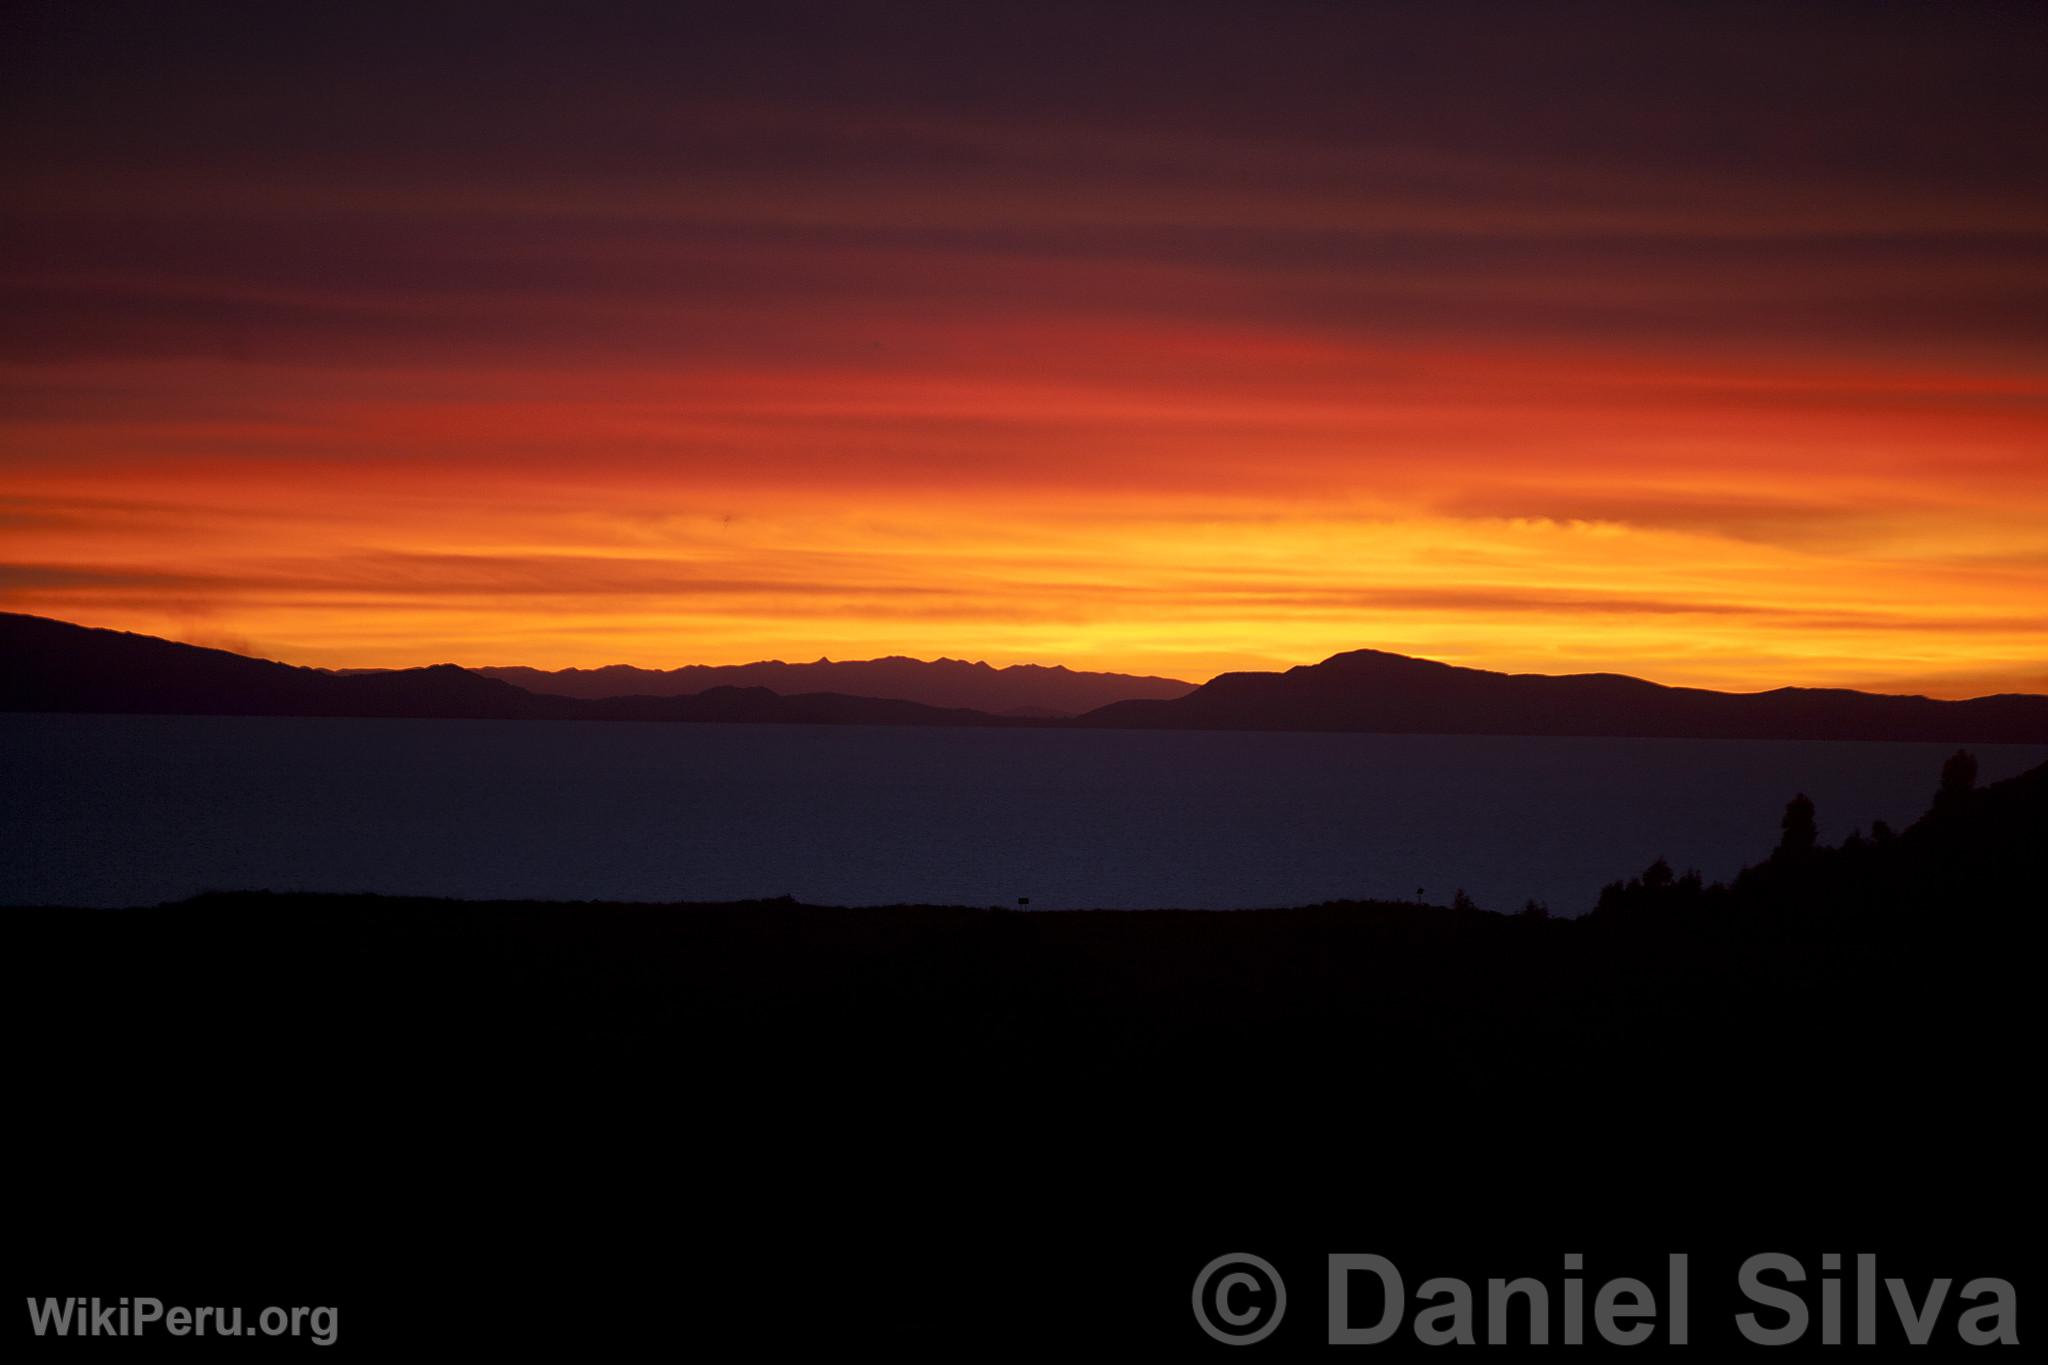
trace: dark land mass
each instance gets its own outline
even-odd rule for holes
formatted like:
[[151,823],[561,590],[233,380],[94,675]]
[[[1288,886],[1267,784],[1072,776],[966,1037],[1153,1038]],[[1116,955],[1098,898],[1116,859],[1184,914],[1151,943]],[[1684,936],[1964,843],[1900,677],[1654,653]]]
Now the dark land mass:
[[1665,686],[1623,675],[1515,675],[1467,668],[1362,649],[1281,673],[1245,672],[1224,674],[1178,700],[1115,702],[1083,717],[1077,724],[1114,728],[1328,731],[1627,737],[1909,740],[1963,743],[2048,743],[2048,696],[2012,694],[1953,701],[1832,689],[1783,688],[1749,695]]
[[589,698],[687,695],[717,687],[766,688],[778,694],[824,693],[911,701],[934,707],[980,710],[991,714],[1048,717],[1077,715],[1120,700],[1174,698],[1194,690],[1194,684],[1165,678],[1069,670],[1063,666],[1017,665],[1002,668],[948,658],[926,661],[901,656],[862,661],[764,662],[725,666],[692,665],[660,671],[621,665],[592,669],[541,670],[524,667],[480,667],[473,671],[537,693]]
[[583,698],[540,693],[452,665],[382,672],[340,673],[253,659],[221,651],[27,616],[0,614],[0,711],[915,725],[1070,725],[1095,728],[1259,730],[1635,737],[1886,740],[1962,743],[2048,743],[2048,696],[2006,695],[1951,701],[1830,689],[1784,689],[1748,695],[1669,687],[1618,675],[1543,676],[1495,673],[1361,650],[1282,673],[1228,673],[1177,699],[1119,701],[1075,718],[992,714],[893,698],[825,693],[782,694],[762,687],[716,687],[690,695]]
[[0,615],[0,710],[15,711],[374,718],[671,721],[812,724],[977,725],[1020,723],[975,712],[939,709],[905,701],[829,694],[780,695],[760,687],[717,687],[689,696],[610,697],[596,700],[546,696],[450,664],[381,672],[345,673],[289,665],[129,633],[87,628],[30,616]]
[[1883,1254],[1885,1276],[2017,1276],[2009,1251],[2032,1232],[2041,914],[2048,869],[2048,766],[1982,790],[1959,755],[1923,820],[1820,847],[1804,800],[1790,802],[1775,852],[1723,887],[1654,864],[1578,919],[1405,904],[1337,904],[1269,912],[1027,912],[912,906],[501,904],[241,893],[127,911],[17,909],[4,914],[15,1051],[17,1238],[101,1287],[109,1267],[189,1265],[200,1295],[230,1266],[279,1302],[349,1284],[357,1340],[438,1331],[540,1342],[726,1326],[809,1346],[869,1338],[898,1351],[978,1339],[982,1354],[1055,1349],[1078,1333],[1110,1351],[1206,1346],[1188,1314],[1188,1284],[1211,1256],[1251,1249],[1286,1268],[1301,1318],[1280,1345],[1321,1341],[1320,1257],[1336,1249],[1387,1253],[1410,1274],[1556,1276],[1563,1252],[1589,1252],[1589,1286],[1622,1272],[1662,1285],[1667,1251],[1693,1256],[1695,1343],[1732,1340],[1735,1265],[1754,1252]]

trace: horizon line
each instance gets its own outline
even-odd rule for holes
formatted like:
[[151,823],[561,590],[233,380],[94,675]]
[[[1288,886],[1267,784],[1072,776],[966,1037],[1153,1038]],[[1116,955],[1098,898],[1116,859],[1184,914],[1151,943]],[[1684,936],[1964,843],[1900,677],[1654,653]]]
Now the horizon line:
[[951,663],[1003,672],[1020,668],[1178,684],[1195,691],[1222,677],[1237,674],[1283,674],[1297,669],[1318,667],[1350,654],[1371,654],[1452,669],[1513,677],[1580,678],[1603,677],[1626,678],[1666,689],[1739,695],[1761,695],[1782,691],[1842,692],[1943,701],[1968,701],[2010,697],[2044,697],[2048,691],[2005,690],[1945,696],[1924,692],[1888,690],[1877,685],[1859,687],[1836,684],[1779,683],[1739,688],[1669,682],[1616,668],[1575,669],[1560,672],[1492,667],[1366,646],[1341,649],[1315,660],[1289,663],[1279,662],[1267,669],[1224,669],[1198,682],[1183,678],[1026,661],[998,664],[940,654],[930,659],[898,652],[861,659],[835,659],[822,655],[812,661],[759,658],[737,663],[690,663],[662,666],[619,663],[548,668],[535,665],[462,663],[451,659],[393,665],[345,666],[303,663],[217,642],[178,638],[125,627],[103,626],[33,613],[0,609],[0,615],[46,621],[79,629],[125,634],[333,674],[399,672],[438,667],[455,667],[478,675],[488,670],[524,669],[545,674],[592,673],[615,669],[664,674],[696,669],[738,669],[762,666],[801,667],[899,662],[930,666]]

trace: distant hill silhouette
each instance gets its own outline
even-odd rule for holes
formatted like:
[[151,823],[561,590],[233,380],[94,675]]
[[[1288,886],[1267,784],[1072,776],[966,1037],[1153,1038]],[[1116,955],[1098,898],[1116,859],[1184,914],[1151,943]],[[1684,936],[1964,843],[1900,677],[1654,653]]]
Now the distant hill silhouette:
[[1241,672],[1224,674],[1178,700],[1130,700],[1103,707],[1076,722],[1090,727],[1638,737],[1904,740],[1979,743],[2048,743],[2048,695],[2001,695],[1962,701],[1870,694],[1850,690],[1787,688],[1747,695],[1667,686],[1613,673],[1557,676],[1490,672],[1362,649],[1281,673]]
[[[335,672],[254,659],[222,651],[18,614],[0,614],[0,711],[925,725],[1068,725],[1095,728],[1251,730],[1641,737],[1903,740],[1961,743],[2048,743],[2048,697],[2016,694],[1949,702],[1830,689],[1785,689],[1745,695],[1665,686],[1621,675],[1508,675],[1362,649],[1281,673],[1230,673],[1177,698],[1120,701],[1068,719],[1029,707],[1014,715],[839,692],[782,694],[763,686],[718,686],[690,694],[575,697],[538,692],[449,664],[393,671]],[[879,660],[873,665],[907,665],[906,677],[944,678],[915,660]],[[954,668],[1001,678],[1019,672],[951,662]],[[1119,678],[1038,668],[1032,677],[1062,673],[1070,680]],[[780,666],[803,679],[801,669],[868,665]]]
[[26,615],[0,614],[0,710],[21,711],[463,719],[559,719],[909,725],[981,725],[1006,723],[978,712],[952,711],[901,701],[823,694],[780,696],[763,688],[716,687],[692,696],[581,699],[541,695],[449,664],[383,672],[343,673],[294,666],[129,633],[83,627]]
[[547,671],[524,667],[481,667],[472,671],[537,693],[592,699],[625,696],[668,696],[700,693],[719,686],[763,687],[782,695],[817,692],[912,701],[935,707],[973,709],[1000,715],[1074,716],[1123,699],[1171,699],[1194,690],[1195,684],[1159,677],[1076,671],[1064,667],[1025,664],[999,668],[947,658],[930,661],[895,656],[863,661],[765,662],[724,666],[690,665],[667,670],[650,670],[626,665]]
[[529,693],[448,665],[363,675],[339,675],[131,633],[81,627],[38,617],[0,614],[0,708],[18,711],[339,716],[430,716],[513,718],[540,713]]

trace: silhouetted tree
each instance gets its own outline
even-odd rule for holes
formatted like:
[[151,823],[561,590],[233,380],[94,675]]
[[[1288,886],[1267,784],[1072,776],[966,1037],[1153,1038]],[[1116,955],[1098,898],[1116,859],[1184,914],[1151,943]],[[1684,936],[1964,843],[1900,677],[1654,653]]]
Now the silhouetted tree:
[[1667,860],[1660,856],[1642,873],[1641,882],[1644,887],[1654,890],[1662,889],[1670,886],[1674,880],[1674,872]]
[[1978,775],[1978,762],[1975,755],[1966,750],[1959,750],[1943,763],[1940,785],[1934,801],[1934,814],[1948,817],[1957,813],[1967,805],[1971,793],[1975,789]]
[[1817,842],[1817,828],[1814,803],[1803,793],[1799,793],[1787,805],[1781,821],[1781,838],[1777,851],[1779,858],[1797,858],[1811,853]]

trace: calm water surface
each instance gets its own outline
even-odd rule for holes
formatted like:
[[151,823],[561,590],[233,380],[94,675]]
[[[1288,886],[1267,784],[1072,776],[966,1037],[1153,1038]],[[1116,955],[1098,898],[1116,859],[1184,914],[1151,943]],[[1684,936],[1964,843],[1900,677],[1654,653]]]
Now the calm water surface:
[[[1903,826],[1924,809],[1950,746],[1861,743],[230,718],[0,715],[0,904],[132,905],[231,887],[570,899],[708,900],[789,894],[816,903],[1009,903],[1028,895],[1034,907],[1257,907],[1352,897],[1449,897],[1461,887],[1488,908],[1515,909],[1531,896],[1566,914],[1588,908],[1601,885],[1658,857],[1722,878],[1770,850],[1784,801],[1801,789],[1816,799],[1824,839],[1882,818]],[[1974,746],[1988,782],[2048,760],[2044,746]]]

